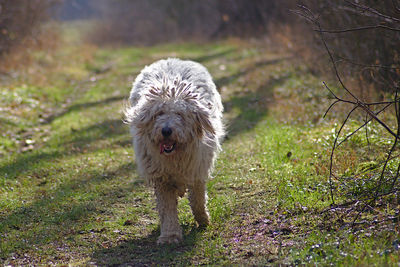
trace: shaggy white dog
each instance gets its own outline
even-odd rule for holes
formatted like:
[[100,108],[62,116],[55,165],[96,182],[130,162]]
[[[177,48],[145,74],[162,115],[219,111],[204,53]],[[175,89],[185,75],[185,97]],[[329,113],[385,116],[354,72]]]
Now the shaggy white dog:
[[195,219],[200,226],[208,225],[209,218],[206,206],[207,197],[206,192],[206,180],[210,174],[224,133],[222,121],[222,114],[223,108],[220,97],[209,73],[201,64],[191,61],[185,61],[177,59],[167,59],[158,61],[144,68],[135,80],[129,99],[130,105],[126,112],[127,120],[131,127],[138,171],[154,187],[161,224],[161,234],[157,242],[158,244],[169,243],[179,243],[182,239],[182,231],[178,221],[177,204],[177,197],[182,197],[188,188],[191,208]]

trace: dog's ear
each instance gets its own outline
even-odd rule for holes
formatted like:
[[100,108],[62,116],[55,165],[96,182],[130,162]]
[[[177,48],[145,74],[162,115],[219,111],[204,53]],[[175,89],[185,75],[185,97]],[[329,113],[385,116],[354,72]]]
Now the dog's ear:
[[148,112],[142,111],[138,113],[134,121],[134,123],[137,127],[142,128],[149,124],[152,119],[152,117],[150,113]]
[[137,111],[132,122],[137,128],[144,128],[148,127],[158,114],[159,113],[157,109],[155,101],[150,101],[136,110]]
[[204,133],[204,131],[213,134],[215,134],[215,130],[210,121],[209,116],[207,112],[203,110],[199,110],[195,112],[195,117],[197,125],[196,129],[199,135],[202,136]]

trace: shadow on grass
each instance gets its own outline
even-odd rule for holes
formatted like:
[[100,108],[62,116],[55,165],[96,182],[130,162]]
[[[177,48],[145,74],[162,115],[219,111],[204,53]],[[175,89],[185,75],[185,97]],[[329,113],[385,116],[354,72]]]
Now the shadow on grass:
[[80,235],[80,231],[89,220],[93,220],[93,216],[104,213],[108,207],[119,201],[121,197],[127,195],[131,192],[138,189],[140,185],[144,188],[143,180],[136,180],[117,187],[107,187],[107,190],[98,190],[103,183],[108,183],[116,177],[125,176],[129,178],[136,168],[134,164],[129,163],[112,170],[106,171],[87,171],[85,178],[83,173],[80,177],[61,184],[56,189],[47,191],[43,190],[37,190],[35,200],[31,203],[19,208],[10,214],[0,218],[0,236],[5,238],[0,239],[0,247],[3,249],[0,252],[0,258],[6,259],[11,254],[25,249],[29,250],[34,248],[40,252],[48,243],[62,241],[65,236],[72,238],[76,235]]
[[183,243],[175,245],[167,245],[157,246],[156,242],[159,235],[159,228],[146,237],[125,241],[112,248],[102,249],[95,252],[92,256],[92,260],[96,265],[105,266],[115,266],[119,265],[134,266],[150,266],[169,265],[182,266],[191,264],[189,261],[190,257],[187,257],[187,253],[190,253],[203,233],[204,229],[194,227],[186,224],[183,228],[184,235],[183,239]]
[[215,80],[215,83],[218,89],[233,82],[238,79],[238,78],[251,72],[259,68],[264,66],[276,64],[284,60],[289,59],[289,57],[283,57],[285,58],[281,58],[270,60],[268,60],[257,62],[249,67],[248,67],[233,74],[228,76],[222,77],[218,79]]
[[[228,112],[236,109],[237,115],[228,122],[227,129],[227,138],[231,138],[249,130],[256,126],[268,113],[268,107],[273,100],[273,92],[274,88],[283,84],[290,78],[290,75],[286,75],[278,78],[269,78],[265,83],[258,87],[255,91],[251,91],[247,93],[240,92],[239,94],[232,97],[229,100],[224,102],[225,111]],[[274,62],[279,62],[279,59]],[[270,62],[267,64],[274,64]]]
[[52,114],[45,119],[44,124],[48,124],[54,121],[54,120],[64,116],[68,114],[69,113],[96,106],[108,104],[117,101],[121,101],[128,98],[126,97],[128,96],[114,96],[98,101],[84,103],[74,104],[70,106],[66,109],[60,112],[53,114]]
[[191,59],[194,61],[201,63],[207,62],[207,61],[215,59],[221,57],[225,56],[232,53],[236,51],[236,49],[232,48],[231,48],[218,52],[201,56]]
[[99,141],[120,136],[125,135],[129,136],[129,127],[123,123],[122,119],[110,119],[108,120],[101,121],[78,130],[73,129],[69,137],[72,139],[68,141],[68,138],[61,146],[68,146],[68,145],[80,147],[84,146],[88,147],[88,151],[92,151],[88,145],[94,142],[99,142]]
[[16,159],[11,162],[6,162],[4,165],[0,166],[0,175],[5,179],[13,179],[20,175],[30,171],[34,168],[35,165],[41,162],[45,161],[45,162],[59,158],[65,155],[60,151],[44,152],[34,151],[30,152],[20,153]]
[[[13,179],[20,175],[28,172],[36,168],[40,169],[41,168],[40,164],[53,161],[61,160],[65,157],[73,155],[86,153],[101,149],[96,144],[103,140],[120,137],[126,134],[127,136],[126,140],[117,140],[116,142],[108,144],[103,149],[109,148],[112,146],[129,144],[130,140],[128,127],[124,125],[121,119],[115,119],[102,121],[78,130],[72,129],[68,135],[59,139],[64,141],[57,145],[52,149],[45,149],[48,151],[43,151],[43,149],[38,149],[31,152],[27,152],[19,154],[14,161],[5,164],[0,167],[0,175],[7,179]],[[48,142],[51,143],[52,139]]]

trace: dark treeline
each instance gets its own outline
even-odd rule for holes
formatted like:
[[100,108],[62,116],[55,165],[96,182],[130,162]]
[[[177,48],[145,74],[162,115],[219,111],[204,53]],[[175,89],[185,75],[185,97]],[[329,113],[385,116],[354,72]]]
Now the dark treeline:
[[[88,40],[98,45],[112,44],[149,45],[165,42],[207,40],[232,36],[243,38],[252,37],[269,36],[272,42],[278,41],[272,38],[276,33],[288,35],[284,39],[292,42],[290,46],[299,54],[312,61],[319,61],[325,53],[314,23],[306,24],[307,20],[292,11],[300,9],[299,4],[308,7],[318,19],[322,29],[327,31],[324,36],[343,72],[360,80],[375,84],[381,91],[390,91],[398,87],[399,75],[400,5],[398,0],[342,0],[338,1],[298,0],[277,1],[273,0],[137,0],[29,0],[0,0],[0,55],[27,39],[34,40],[40,34],[39,25],[52,13],[52,17],[64,20],[92,18],[96,21],[94,29],[88,35]],[[290,31],[279,33],[284,27]],[[314,67],[317,72],[324,67]],[[311,66],[321,66],[312,62]]]
[[31,41],[35,42],[40,34],[40,25],[48,16],[47,12],[54,2],[47,0],[0,0],[0,56],[16,46],[21,44],[22,42]]
[[[400,4],[399,0],[370,0],[354,1],[350,0],[336,1],[328,1],[308,0],[303,2],[314,14],[324,31],[323,35],[326,40],[328,46],[331,50],[334,58],[343,74],[357,78],[361,81],[372,84],[381,91],[388,92],[393,92],[399,88],[400,72]],[[317,30],[316,25],[312,22],[310,28]],[[318,33],[313,35],[318,39],[321,39]]]
[[256,36],[266,32],[268,23],[280,14],[285,14],[288,9],[277,1],[254,0],[250,2],[246,0],[206,0],[202,1],[190,0],[109,0],[98,0],[93,6],[100,11],[104,20],[98,26],[92,39],[98,43],[119,42],[132,44],[151,44],[168,41],[216,38],[230,36]]
[[285,40],[289,40],[293,49],[309,61],[316,72],[326,72],[327,68],[325,63],[317,64],[323,58],[327,58],[314,24],[306,25],[306,21],[292,11],[299,10],[301,5],[308,7],[318,19],[324,30],[335,32],[323,33],[344,75],[350,76],[366,84],[374,84],[381,91],[391,91],[398,86],[399,74],[400,12],[398,0],[364,0],[360,1],[346,0],[337,1],[299,0],[276,1],[272,0],[154,0],[77,0],[64,2],[75,9],[75,14],[92,12],[99,18],[99,22],[89,37],[90,41],[100,45],[105,44],[121,44],[150,45],[162,42],[194,40],[206,40],[231,36],[244,38],[248,37],[273,36],[285,27],[291,29],[286,34]]

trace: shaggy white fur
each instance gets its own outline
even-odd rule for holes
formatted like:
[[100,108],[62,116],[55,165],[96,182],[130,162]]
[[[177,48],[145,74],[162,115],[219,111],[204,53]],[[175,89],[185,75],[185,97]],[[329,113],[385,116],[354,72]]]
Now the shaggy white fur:
[[137,167],[140,175],[144,178],[154,187],[161,224],[161,234],[157,242],[158,244],[169,243],[179,243],[182,239],[182,231],[178,221],[177,204],[177,198],[183,196],[188,188],[190,203],[195,219],[200,226],[208,225],[209,218],[206,206],[207,197],[206,192],[206,180],[210,175],[224,132],[222,121],[223,108],[221,98],[209,73],[201,64],[191,61],[185,61],[178,59],[167,59],[158,61],[144,68],[135,80],[130,94],[129,105],[126,111],[126,117],[131,129],[136,158]]

